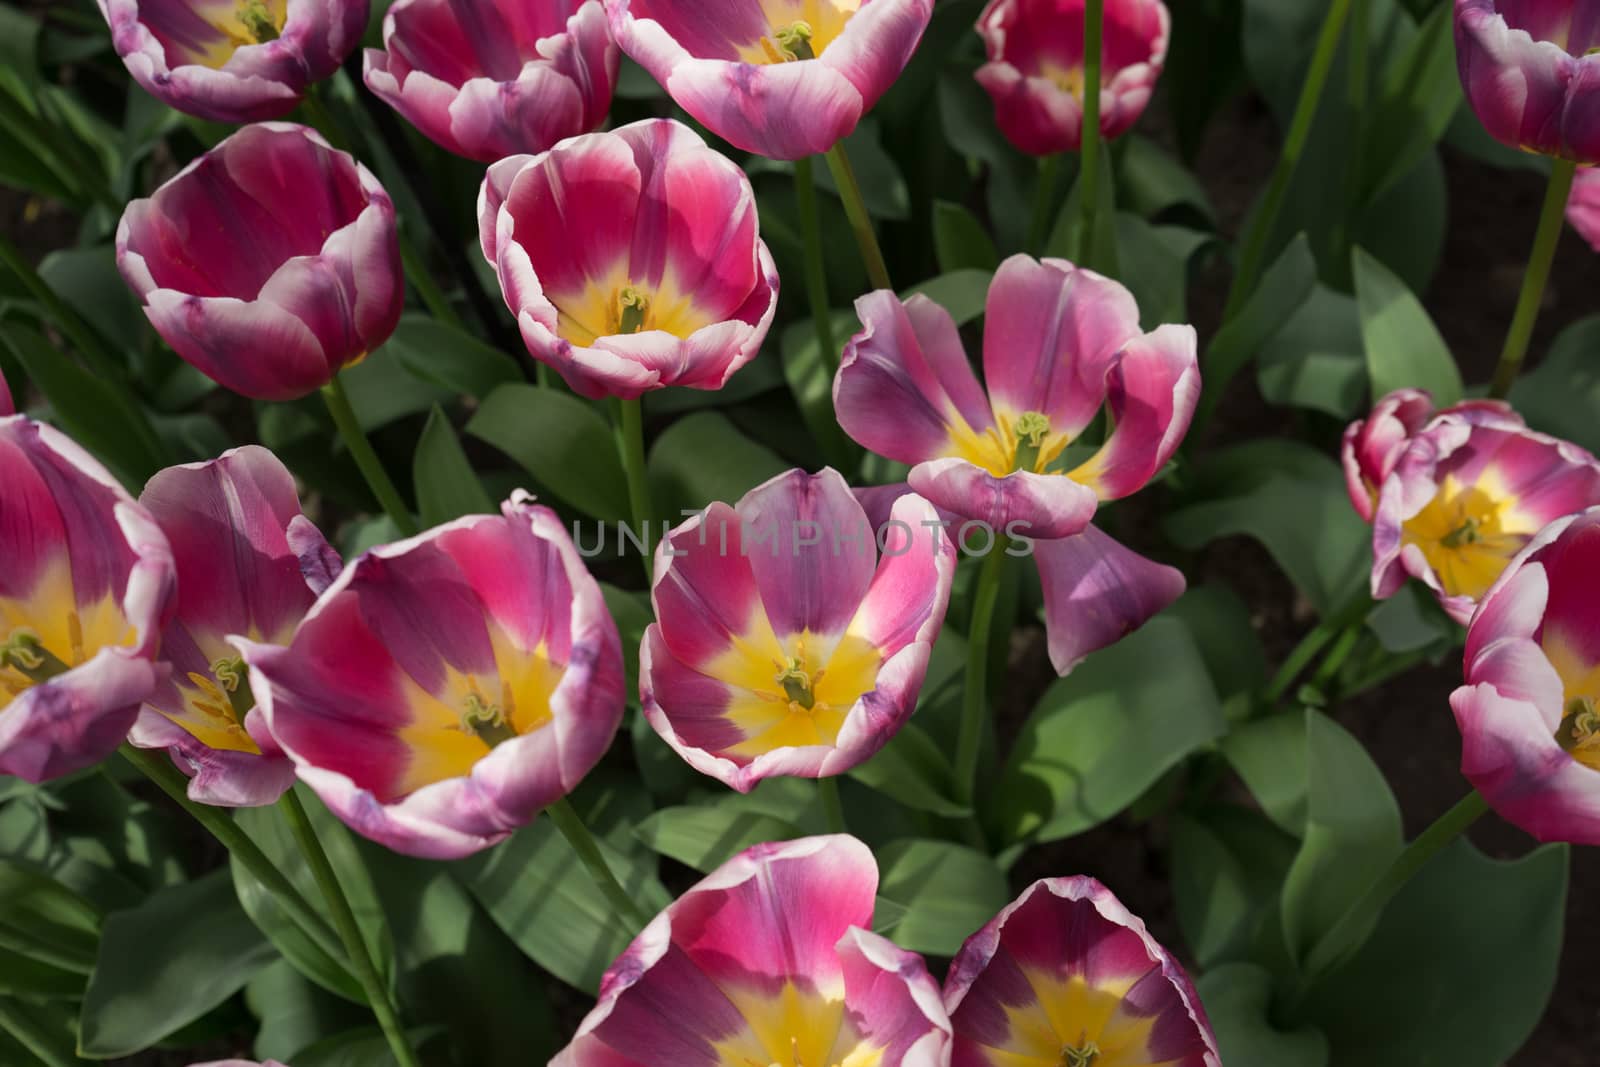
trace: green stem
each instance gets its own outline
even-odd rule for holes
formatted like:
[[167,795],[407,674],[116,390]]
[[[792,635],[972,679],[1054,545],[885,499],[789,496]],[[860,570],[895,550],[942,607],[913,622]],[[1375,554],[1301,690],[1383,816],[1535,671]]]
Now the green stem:
[[59,1039],[25,1015],[20,1005],[5,998],[0,998],[0,1030],[7,1034],[30,1053],[45,1067],[71,1067],[82,1062],[77,1057],[62,1053],[59,1047]]
[[340,377],[336,376],[320,391],[341,437],[378,501],[404,537],[418,533],[418,526],[362,429]]
[[625,400],[615,399],[612,403],[612,418],[614,437],[626,478],[631,514],[645,549],[643,563],[647,578],[653,577],[655,545],[651,522],[654,512],[647,478],[642,423],[642,407],[639,399]]
[[1564,225],[1564,213],[1576,172],[1576,163],[1558,159],[1553,161],[1546,195],[1519,299],[1490,392],[1490,397],[1503,399],[1508,396],[1528,350],[1556,250]]
[[1370,599],[1364,595],[1358,597],[1347,606],[1324,619],[1302,638],[1275,674],[1263,697],[1264,707],[1270,708],[1278,703],[1293,683],[1324,647],[1348,628],[1359,629],[1374,606]]
[[967,664],[963,707],[955,755],[955,786],[960,791],[957,799],[971,806],[976,796],[976,777],[984,725],[988,710],[988,670],[993,623],[1007,556],[1005,538],[997,538],[995,545],[983,562],[975,587],[971,622],[968,633]]
[[400,252],[406,276],[432,315],[446,324],[459,329],[463,327],[462,320],[431,275],[419,251],[402,228],[398,236]]
[[1025,250],[1029,255],[1039,255],[1043,253],[1050,234],[1056,190],[1059,179],[1062,157],[1057,153],[1040,158],[1032,215]]
[[1312,687],[1320,692],[1326,692],[1326,687],[1331,683],[1356,647],[1362,635],[1365,623],[1358,621],[1347,624],[1339,634],[1333,646],[1312,678],[1310,683]]
[[139,749],[125,743],[119,751],[126,760],[151,780],[213,836],[255,878],[265,887],[308,937],[332,959],[341,960],[343,954],[336,939],[326,923],[275,864],[225,811],[196,803],[187,796],[187,778],[172,766],[163,752]]
[[1103,42],[1104,0],[1087,0],[1084,12],[1084,86],[1079,175],[1081,221],[1078,263],[1091,266],[1098,263],[1095,239],[1096,220],[1099,208],[1099,155],[1101,150],[1100,119],[1101,77]]
[[817,790],[828,832],[838,834],[846,832],[846,825],[837,780],[831,776],[817,778]]
[[1224,322],[1231,320],[1243,306],[1253,289],[1291,182],[1303,154],[1335,56],[1352,0],[1331,0],[1319,34],[1309,69],[1296,106],[1282,152],[1274,168],[1267,191],[1242,244],[1243,250],[1224,313]]
[[418,1062],[401,1025],[386,983],[375,965],[352,908],[328,856],[303,805],[292,789],[283,794],[279,806],[322,894],[344,947],[344,957],[348,960],[398,1064],[402,1067],[417,1067]]
[[1399,655],[1383,654],[1371,669],[1362,673],[1341,691],[1341,698],[1347,700],[1373,689],[1396,676],[1427,660],[1427,650],[1417,650]]
[[1398,856],[1372,886],[1349,907],[1313,948],[1306,960],[1298,1000],[1303,998],[1306,989],[1315,978],[1342,962],[1358,948],[1389,901],[1441,850],[1464,832],[1489,810],[1488,802],[1478,793],[1472,792],[1432,824]]
[[842,140],[828,151],[825,156],[859,247],[871,285],[880,290],[894,290],[881,248],[878,242],[852,165]]
[[1366,127],[1363,120],[1367,113],[1369,90],[1368,55],[1368,40],[1370,24],[1370,0],[1352,0],[1347,48],[1348,73],[1347,100],[1352,129],[1350,146],[1345,163],[1346,204],[1334,229],[1334,245],[1339,264],[1349,264],[1352,241],[1352,224],[1360,212]]
[[821,360],[831,378],[838,370],[840,353],[835,344],[818,212],[813,163],[809,157],[794,162],[795,184],[800,225],[804,241],[806,286]]
[[620,883],[603,856],[596,841],[570,803],[564,797],[547,807],[546,813],[583,863],[596,886],[619,913],[626,917],[635,930],[642,929],[652,918]]

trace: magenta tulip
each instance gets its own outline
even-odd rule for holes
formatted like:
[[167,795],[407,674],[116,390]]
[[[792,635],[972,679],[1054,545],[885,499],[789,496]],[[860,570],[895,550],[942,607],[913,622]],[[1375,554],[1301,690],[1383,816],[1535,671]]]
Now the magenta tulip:
[[604,0],[614,35],[624,51],[652,74],[680,106],[713,133],[743,150],[777,159],[796,159],[827,151],[852,132],[906,66],[932,16],[934,0]]
[[266,735],[251,696],[246,668],[228,639],[236,636],[285,645],[316,598],[304,571],[318,572],[332,550],[302,512],[292,476],[277,458],[264,448],[249,445],[209,462],[166,469],[152,478],[140,498],[170,542],[178,574],[177,610],[162,634],[161,659],[172,666],[171,676],[153,693],[129,738],[138,747],[167,749],[178,767],[191,776],[190,799],[216,806],[260,806],[275,802],[294,782],[294,768]]
[[170,107],[213,122],[240,123],[283,117],[298,105],[311,85],[332,75],[359,42],[370,16],[368,0],[97,0],[111,29],[114,48],[137,83]]
[[619,634],[601,595],[556,514],[518,493],[498,515],[465,518],[360,557],[320,596],[286,647],[234,640],[245,659],[266,730],[296,766],[297,774],[354,830],[397,851],[430,858],[458,858],[496,843],[572,790],[609,747],[625,706]]
[[1600,618],[1600,507],[1554,521],[1527,544],[1487,595],[1469,626],[1465,656],[1465,683],[1450,700],[1463,738],[1462,772],[1500,815],[1540,839],[1600,846]]
[[0,416],[7,416],[15,413],[15,406],[10,387],[3,374],[0,374]]
[[161,681],[164,668],[152,662],[174,586],[174,562],[166,539],[149,514],[91,456],[55,429],[15,414],[0,419],[0,538],[7,561],[0,583],[5,635],[0,651],[0,772],[39,782],[81,770],[104,759],[122,743],[145,701]]
[[1595,0],[1455,0],[1455,32],[1459,73],[1469,103],[1491,136],[1510,147],[1586,164],[1600,162],[1600,59],[1592,54],[1600,43],[1600,3]]
[[518,153],[544,152],[560,140],[595,129],[603,121],[611,103],[619,59],[600,0],[398,0],[384,18],[384,50],[365,51],[365,84],[432,140],[453,153],[487,163]]
[[551,1067],[655,1067],[662,1064],[691,1065],[803,1064],[809,1067],[946,1067],[950,1054],[950,1026],[936,986],[921,958],[870,932],[879,875],[871,851],[857,839],[841,835],[757,845],[731,859],[685,893],[648,924],[602,979],[598,1004],[582,1022],[572,1042],[551,1061]]
[[719,502],[671,532],[658,551],[653,596],[658,621],[646,631],[641,653],[640,684],[643,713],[659,734],[694,767],[744,793],[773,774],[818,777],[840,774],[876,754],[912,714],[945,613],[955,565],[954,551],[931,505],[913,494],[894,502],[880,560],[878,534],[839,473],[827,470],[815,476],[792,470],[750,491],[733,509]]
[[1103,885],[1089,877],[1039,880],[966,942],[952,964],[943,989],[954,1035],[953,1067],[1017,1067],[1024,1064],[1047,1064],[1065,1067],[1221,1067],[1220,1054],[1205,1011],[1183,968]]
[[571,139],[540,155],[508,157],[490,168],[478,200],[483,254],[494,268],[531,356],[555,369],[581,396],[631,398],[668,385],[715,391],[757,354],[775,315],[779,284],[773,259],[759,236],[755,198],[746,173],[676,121],[659,119]]
[[1584,168],[1577,171],[1566,209],[1566,219],[1595,252],[1600,252],[1600,171],[1590,168]]
[[[1081,149],[1085,71],[1085,0],[991,0],[976,26],[985,43],[988,61],[975,75],[993,100],[997,122],[1007,139],[1021,151],[1041,157]],[[1143,113],[1165,62],[1170,33],[1170,15],[1161,0],[1106,0],[1104,11],[1099,127],[1102,138],[1111,140],[1127,132]]]
[[323,387],[342,367],[354,363],[388,339],[398,323],[404,292],[394,207],[372,173],[346,153],[335,150],[313,130],[292,124],[259,124],[237,132],[168,181],[151,198],[132,201],[123,215],[116,239],[118,266],[155,328],[181,357],[224,387],[263,400],[293,400]]
[[1600,502],[1600,461],[1575,445],[1522,428],[1517,421],[1479,411],[1441,415],[1414,436],[1381,489],[1373,522],[1373,596],[1382,599],[1395,594],[1410,575],[1425,582],[1451,617],[1465,625],[1479,601],[1513,558],[1539,530],[1555,519]]

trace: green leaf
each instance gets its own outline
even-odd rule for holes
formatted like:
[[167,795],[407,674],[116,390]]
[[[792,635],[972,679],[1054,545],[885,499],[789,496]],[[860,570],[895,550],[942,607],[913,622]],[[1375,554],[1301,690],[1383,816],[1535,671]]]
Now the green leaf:
[[917,724],[906,723],[878,753],[849,772],[850,777],[909,808],[944,817],[957,818],[972,814],[971,807],[951,799],[954,789],[954,773],[949,761],[932,738]]
[[224,1002],[276,957],[275,951],[243,913],[226,872],[216,871],[199,879],[159,891],[135,909],[110,914],[105,922],[97,963],[85,996],[80,1019],[80,1049],[85,1056],[110,1059],[144,1050]]
[[1258,387],[1268,403],[1320,411],[1344,420],[1363,408],[1368,379],[1356,300],[1318,283],[1305,301],[1258,353]]
[[[860,449],[843,432],[834,413],[832,390],[834,374],[822,360],[812,319],[806,318],[789,325],[781,334],[780,351],[783,373],[807,428],[820,447],[829,464],[842,471],[853,470],[859,465]],[[836,311],[832,315],[832,335],[838,352],[833,353],[835,366],[846,342],[860,326],[853,313]]]
[[1579,320],[1559,335],[1542,361],[1518,379],[1510,395],[1511,403],[1533,428],[1569,440],[1594,452],[1600,449],[1600,422],[1593,413],[1600,410],[1600,363],[1593,356],[1600,347],[1600,314]]
[[1169,215],[1211,227],[1215,226],[1215,212],[1203,186],[1192,172],[1170,153],[1148,138],[1131,133],[1121,143],[1121,151],[1116,161],[1119,201],[1124,208],[1142,218],[1149,219]]
[[1400,388],[1409,387],[1427,390],[1438,407],[1456,404],[1462,398],[1463,382],[1451,353],[1422,304],[1395,274],[1361,248],[1356,248],[1352,261],[1363,338],[1374,400]]
[[1294,312],[1305,303],[1317,281],[1317,269],[1307,235],[1299,234],[1285,249],[1263,275],[1255,290],[1236,316],[1219,330],[1208,346],[1203,364],[1205,371],[1204,389],[1196,422],[1201,425],[1208,421],[1227,385],[1283,326]]
[[371,1019],[370,1012],[331,995],[307,980],[289,963],[279,960],[266,967],[249,982],[244,993],[246,1004],[260,1022],[252,1053],[262,1061],[270,1059],[294,1064],[296,1054],[314,1044],[321,1036],[351,1028]]
[[435,387],[478,398],[486,397],[498,386],[523,380],[516,360],[463,330],[417,312],[403,314],[394,334],[382,349],[414,377]]
[[462,449],[450,421],[439,407],[434,406],[418,444],[413,461],[413,475],[420,516],[424,527],[433,527],[466,515],[497,513],[495,504],[484,489]]
[[1223,754],[1267,815],[1283,830],[1299,838],[1305,831],[1308,809],[1308,778],[1307,719],[1300,711],[1289,711],[1260,718],[1236,727],[1220,743]]
[[1196,960],[1205,967],[1254,955],[1252,949],[1264,933],[1281,942],[1280,924],[1275,921],[1278,889],[1296,853],[1298,842],[1272,825],[1258,811],[1234,806],[1215,806],[1175,817],[1171,832],[1171,885],[1178,920]]
[[117,270],[114,249],[110,244],[96,247],[61,249],[48,254],[39,264],[38,273],[56,294],[103,337],[120,348],[133,347],[146,330],[146,319],[127,284]]
[[1121,271],[1118,277],[1136,297],[1143,327],[1148,330],[1165,323],[1184,323],[1188,321],[1187,298],[1190,261],[1215,239],[1211,234],[1174,225],[1153,226],[1138,216],[1120,211],[1115,217],[1115,230]]
[[685,511],[703,508],[714,502],[735,503],[749,490],[790,468],[788,464],[775,454],[744,436],[724,415],[710,411],[695,413],[674,423],[658,437],[647,461],[647,472],[658,513],[674,517]]
[[635,827],[635,834],[648,848],[702,872],[709,872],[736,854],[753,845],[764,842],[788,840],[802,835],[802,831],[790,823],[771,816],[721,805],[670,807],[656,812]]
[[961,845],[935,840],[895,840],[876,852],[881,873],[880,896],[904,907],[905,912],[892,929],[892,938],[905,949],[941,956],[954,956],[966,939],[996,915],[1011,899],[1006,877],[991,857]]
[[[839,150],[847,154],[869,214],[876,218],[901,222],[911,217],[910,195],[907,184],[896,162],[885,150],[880,140],[878,120],[869,117],[861,122],[857,129],[841,142]],[[838,192],[830,167],[816,167],[815,172],[818,187],[836,196]]]
[[454,393],[408,373],[397,359],[388,356],[385,349],[381,348],[360,362],[343,370],[340,376],[362,429],[370,433],[401,419],[427,411],[435,405],[453,400]]
[[1445,614],[1432,594],[1419,583],[1407,583],[1396,595],[1377,604],[1365,621],[1386,652],[1405,653],[1434,647],[1445,648],[1456,644],[1461,638],[1461,627]]
[[1306,710],[1307,820],[1302,846],[1282,887],[1283,931],[1292,955],[1301,959],[1404,848],[1399,809],[1382,774],[1359,741],[1323,713]]
[[[1119,643],[1088,657],[1071,675],[1052,684],[1025,724],[999,780],[988,796],[987,814],[1002,841],[1054,840],[1082,832],[1118,814],[1188,754],[1219,737],[1225,729],[1221,709],[1204,663],[1183,622],[1160,616]],[[1161,671],[1148,670],[1151,663],[1161,663]]]
[[630,513],[625,477],[609,425],[589,404],[566,393],[513,382],[494,389],[465,428],[467,433],[500,449],[521,464],[541,486],[586,515],[609,522],[627,519]]
[[78,1001],[83,997],[87,975],[51,965],[7,949],[0,946],[0,997],[11,997],[32,1001],[61,1000]]
[[1363,198],[1367,200],[1386,191],[1389,186],[1415,167],[1440,139],[1464,101],[1454,48],[1452,7],[1437,4],[1412,41],[1386,69],[1376,99],[1368,110],[1373,119],[1363,156],[1364,165]]
[[933,226],[936,255],[940,270],[946,273],[964,269],[975,269],[993,271],[998,267],[1000,259],[993,240],[976,217],[964,206],[938,199],[933,206]]
[[1251,696],[1264,680],[1267,666],[1265,653],[1251,621],[1249,607],[1230,587],[1218,583],[1190,587],[1170,608],[1169,613],[1187,625],[1219,696],[1223,698],[1230,711],[1237,705],[1246,710]]
[[[596,889],[589,874],[549,820],[540,819],[494,849],[457,863],[454,871],[500,927],[530,958],[567,984],[593,994],[602,974],[632,939],[634,931]],[[639,862],[600,842],[601,853],[622,885],[650,913],[663,909],[669,899],[650,864]]]
[[35,869],[12,861],[0,861],[0,946],[43,963],[84,975],[93,970],[100,927],[100,917],[96,909],[76,893]]
[[940,275],[901,292],[902,300],[917,294],[923,295],[948,310],[958,327],[974,321],[984,313],[988,291],[994,271],[970,268]]
[[[618,626],[623,648],[636,651],[640,646],[644,633],[654,618],[648,594],[638,594],[621,589],[603,581],[600,585],[608,610]],[[624,658],[627,677],[626,690],[630,702],[637,705],[637,655],[628,655]]]
[[1272,975],[1258,965],[1234,963],[1209,971],[1198,979],[1198,990],[1214,1028],[1223,1062],[1232,1067],[1330,1067],[1329,1042],[1319,1030],[1308,1025],[1289,1032],[1278,1029],[1270,1019],[1274,987]]
[[1569,849],[1563,845],[1543,847],[1514,862],[1498,862],[1485,858],[1465,840],[1458,840],[1432,860],[1391,902],[1374,932],[1357,955],[1314,985],[1302,1014],[1322,1027],[1333,1045],[1332,1067],[1497,1067],[1515,1058],[1543,1015],[1555,984],[1562,948],[1567,899]]

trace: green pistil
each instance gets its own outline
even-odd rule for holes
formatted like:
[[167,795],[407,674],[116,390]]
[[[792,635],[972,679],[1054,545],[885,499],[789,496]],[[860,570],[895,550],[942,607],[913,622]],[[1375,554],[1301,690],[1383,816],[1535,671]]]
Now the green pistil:
[[1050,434],[1051,426],[1049,418],[1040,412],[1028,412],[1020,416],[1015,425],[1015,432],[1018,438],[1015,470],[1032,472],[1036,467],[1045,438]]
[[1094,1042],[1086,1042],[1082,1045],[1064,1048],[1061,1055],[1061,1067],[1091,1067],[1100,1054],[1098,1047]]
[[516,729],[510,724],[501,706],[485,702],[482,697],[475,693],[469,695],[461,719],[463,729],[476,735],[491,748],[518,736]]
[[245,0],[238,9],[238,17],[257,44],[264,43],[277,39],[280,35],[279,28],[270,15],[264,0]]
[[1561,747],[1569,753],[1595,743],[1600,737],[1600,712],[1592,699],[1577,697],[1568,702],[1565,715],[1556,736]]
[[255,704],[249,681],[248,669],[240,657],[223,657],[211,664],[211,672],[226,694],[235,719],[242,727],[246,717]]
[[1449,548],[1455,548],[1476,543],[1479,539],[1478,530],[1479,524],[1477,520],[1469,518],[1442,539],[1443,546]]
[[815,701],[811,678],[802,668],[798,660],[791,657],[787,662],[786,668],[776,676],[776,680],[783,689],[788,699],[807,711],[814,707]]
[[70,669],[69,665],[44,648],[36,632],[26,627],[16,627],[4,644],[0,646],[0,666],[13,668],[26,676],[35,683],[41,683],[64,673]]
[[631,285],[624,288],[619,295],[620,312],[619,333],[625,335],[637,333],[642,328],[650,306],[650,300],[642,291]]
[[773,36],[780,54],[788,61],[808,60],[816,58],[812,46],[813,30],[809,23],[802,20],[798,20],[788,26],[775,32]]

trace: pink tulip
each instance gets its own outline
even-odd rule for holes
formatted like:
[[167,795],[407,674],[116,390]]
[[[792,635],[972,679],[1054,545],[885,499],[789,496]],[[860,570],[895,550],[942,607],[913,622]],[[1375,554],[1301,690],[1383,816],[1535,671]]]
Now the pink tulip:
[[[988,61],[975,76],[992,97],[999,129],[1019,150],[1039,157],[1081,149],[1085,68],[1085,0],[990,0],[976,26],[985,43]],[[1103,139],[1115,139],[1129,130],[1145,109],[1164,65],[1170,36],[1170,15],[1161,0],[1106,0],[1104,11],[1099,128]]]
[[1220,1067],[1219,1051],[1203,1006],[1182,967],[1105,887],[1089,877],[1038,880],[966,942],[953,962],[944,985],[944,1000],[954,1032],[952,1067],[1011,1067],[1022,1064],[1059,1064],[1065,1067],[1133,1067]]
[[1463,738],[1462,772],[1500,815],[1542,840],[1600,845],[1600,645],[1596,614],[1600,591],[1600,508],[1558,519],[1540,532],[1505,570],[1472,619],[1466,640],[1465,683],[1450,700]]
[[906,66],[932,16],[934,0],[604,0],[614,36],[623,50],[654,76],[681,107],[713,133],[743,150],[777,159],[796,159],[827,151],[852,132]]
[[1600,171],[1590,168],[1584,168],[1577,171],[1566,209],[1567,220],[1580,235],[1596,252],[1600,252]]
[[533,357],[555,369],[581,396],[633,398],[668,385],[715,391],[757,354],[777,309],[778,281],[775,265],[759,234],[754,194],[745,172],[676,121],[658,119],[567,140],[544,154],[506,158],[490,168],[478,200],[483,255],[496,268],[506,302],[518,319],[523,339]]
[[646,632],[641,653],[640,684],[643,712],[652,726],[690,765],[744,793],[770,775],[821,777],[843,773],[877,753],[912,714],[945,613],[955,564],[954,552],[931,505],[913,494],[895,501],[881,556],[866,515],[839,473],[829,470],[813,476],[792,470],[752,490],[733,509],[719,502],[671,532],[658,551],[653,592],[657,620]]
[[0,772],[39,782],[79,771],[107,757],[123,742],[143,703],[160,683],[164,669],[152,661],[174,586],[173,558],[166,539],[149,514],[86,452],[55,429],[14,414],[0,419],[0,536],[7,562],[0,579],[5,634],[0,660]]
[[384,50],[365,51],[365,84],[432,140],[453,153],[488,163],[516,153],[545,151],[561,139],[596,129],[609,109],[618,68],[618,50],[611,40],[601,0],[399,0],[386,14],[383,27]]
[[1600,163],[1600,61],[1591,54],[1600,43],[1600,5],[1591,0],[1455,0],[1455,32],[1459,73],[1469,103],[1489,133],[1509,147],[1583,163]]
[[15,414],[15,407],[10,387],[3,374],[0,374],[0,417]]
[[129,739],[140,748],[167,748],[175,763],[191,776],[190,799],[216,806],[260,806],[273,803],[294,783],[294,768],[265,733],[250,691],[246,668],[228,639],[235,636],[286,645],[316,597],[303,571],[302,554],[315,572],[331,549],[302,512],[292,475],[270,451],[249,445],[209,462],[170,468],[153,477],[140,498],[171,543],[178,576],[177,610],[162,635],[162,660],[172,666],[172,674],[150,698]]
[[582,1022],[573,1041],[551,1061],[552,1067],[652,1067],[659,1064],[793,1064],[862,1067],[943,1067],[950,1062],[950,1027],[936,986],[921,958],[870,932],[878,875],[871,851],[855,838],[839,835],[757,845],[731,859],[692,888],[649,923],[602,979],[598,1004]]
[[318,133],[301,126],[274,123],[251,126],[236,133],[167,182],[151,198],[130,202],[117,232],[117,264],[156,329],[181,357],[224,387],[260,400],[288,400],[310,394],[388,339],[397,324],[405,299],[393,204],[371,173],[347,154],[331,148]]
[[[954,322],[944,309],[920,295],[902,303],[893,293],[876,292],[856,301],[864,330],[848,343],[834,386],[835,410],[845,431],[868,450],[912,466],[909,486],[943,511],[1010,537],[1033,540],[1044,583],[1053,664],[1063,675],[1088,652],[1114,642],[1169,604],[1184,588],[1182,574],[1136,555],[1089,526],[1101,500],[1121,499],[1143,487],[1171,458],[1187,429],[1200,392],[1194,329],[1168,325],[1141,334],[1134,299],[1120,284],[1062,261],[1015,257],[1003,263],[989,290],[984,345],[985,392],[971,369]],[[1087,457],[1068,450],[1105,405],[1115,430]]]
[[[1343,435],[1341,455],[1349,495],[1353,506],[1365,521],[1372,523],[1381,488],[1404,453],[1412,437],[1435,417],[1432,398],[1425,390],[1399,389],[1381,399],[1366,419],[1352,422]],[[1505,402],[1493,400],[1464,401],[1437,414],[1457,415],[1470,422],[1495,423],[1520,429],[1525,423]]]
[[575,787],[608,748],[624,711],[623,670],[618,632],[600,593],[556,515],[519,492],[503,508],[503,515],[464,518],[405,541],[372,550],[349,565],[317,601],[285,647],[234,640],[247,664],[266,730],[332,811],[358,832],[399,852],[430,858],[458,858],[497,843]]
[[137,83],[170,107],[213,122],[240,123],[283,117],[298,105],[311,85],[332,75],[359,42],[368,21],[368,0],[97,0],[111,29],[114,48]]
[[1522,428],[1518,422],[1496,417],[1483,422],[1482,411],[1441,415],[1413,438],[1381,489],[1374,518],[1372,592],[1379,599],[1394,595],[1410,575],[1426,583],[1449,614],[1463,625],[1511,560],[1539,530],[1555,519],[1600,502],[1600,461],[1575,445]]

